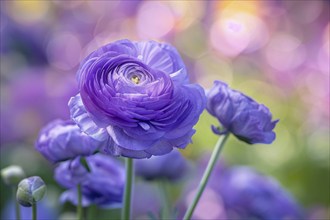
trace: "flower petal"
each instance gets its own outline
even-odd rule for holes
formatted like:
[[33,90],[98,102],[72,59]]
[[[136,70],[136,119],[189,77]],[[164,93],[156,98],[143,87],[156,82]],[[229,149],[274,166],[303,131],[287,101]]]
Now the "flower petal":
[[101,128],[96,125],[87,112],[82,102],[80,94],[75,95],[77,96],[71,98],[68,103],[70,110],[71,117],[80,128],[81,130],[95,139],[101,141],[106,140],[109,136],[105,128]]

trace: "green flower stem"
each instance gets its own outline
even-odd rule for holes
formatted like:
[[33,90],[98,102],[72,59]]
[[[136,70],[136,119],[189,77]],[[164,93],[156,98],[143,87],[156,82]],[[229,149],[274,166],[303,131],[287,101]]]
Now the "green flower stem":
[[20,207],[18,201],[17,203],[16,195],[17,191],[17,187],[13,187],[13,197],[15,202],[15,206],[16,220],[20,220],[21,218],[20,211]]
[[78,199],[77,214],[77,218],[80,220],[84,219],[83,218],[83,214],[82,201],[82,195],[81,184],[78,184],[77,187]]
[[88,207],[88,211],[86,219],[96,219],[97,211],[98,213],[97,207],[96,205],[92,205]]
[[172,219],[170,205],[170,200],[167,188],[167,181],[166,179],[162,179],[158,181],[159,186],[160,190],[162,193],[163,204],[162,215],[161,214],[162,219]]
[[83,218],[84,220],[88,219],[88,207],[83,207]]
[[226,134],[220,137],[212,153],[211,157],[209,161],[206,169],[200,182],[197,193],[193,201],[188,209],[185,214],[183,219],[186,220],[190,220],[196,207],[201,196],[206,186],[212,171],[218,159],[222,149],[229,135],[229,133]]
[[133,181],[134,177],[133,168],[133,159],[131,158],[125,158],[126,162],[126,181],[124,195],[124,206],[122,210],[122,220],[130,220],[131,204],[131,198]]
[[37,220],[37,202],[33,202],[32,207],[32,218],[33,220]]

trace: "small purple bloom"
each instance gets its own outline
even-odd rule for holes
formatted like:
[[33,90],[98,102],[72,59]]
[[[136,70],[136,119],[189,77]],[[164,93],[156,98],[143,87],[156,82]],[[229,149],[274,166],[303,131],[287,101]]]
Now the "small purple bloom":
[[102,47],[90,54],[82,63],[77,74],[80,93],[69,101],[69,105],[72,119],[81,127],[84,132],[97,139],[102,140],[108,139],[109,143],[105,151],[111,154],[134,158],[148,158],[154,155],[163,155],[169,153],[174,147],[185,148],[191,142],[191,138],[195,131],[193,127],[197,122],[205,106],[206,101],[204,91],[199,85],[189,83],[186,69],[181,58],[175,48],[167,44],[152,41],[140,42],[132,42],[128,40],[120,40]]
[[159,179],[165,179],[173,181],[177,180],[183,177],[187,170],[188,166],[187,162],[178,150],[174,150],[171,152],[161,157],[154,157],[147,159],[141,159],[135,161],[136,167],[136,174],[148,180]]
[[102,144],[102,142],[96,140],[81,131],[77,125],[70,121],[54,120],[42,129],[39,135],[36,145],[36,149],[47,159],[52,162],[57,162],[65,160],[72,159],[79,156],[88,156],[94,153]]
[[66,161],[61,163],[55,170],[55,178],[57,182],[66,188],[69,188],[61,196],[60,200],[63,202],[68,201],[76,205],[78,204],[77,189],[77,184],[80,184],[82,189],[82,205],[85,207],[94,204],[102,208],[107,208],[120,207],[122,202],[123,193],[125,181],[125,173],[123,165],[117,160],[106,155],[97,154],[85,158],[90,169],[89,173],[80,162],[78,158],[72,161]]
[[[239,139],[250,144],[260,143],[264,143],[268,144],[273,142],[276,136],[273,130],[278,120],[272,121],[272,115],[267,107],[254,101],[253,99],[239,92],[228,87],[228,85],[220,81],[215,81],[214,86],[208,93],[207,109],[210,114],[216,117],[226,130],[224,132],[231,132]],[[211,127],[216,134],[222,134],[223,132],[214,127]]]
[[[64,162],[59,163],[54,172],[54,177],[57,182],[61,185],[66,188],[73,188],[75,187],[83,181],[84,181],[89,173],[87,169],[82,165],[81,161],[81,157],[76,157],[76,158],[72,160],[68,160]],[[88,157],[84,158],[87,159]]]
[[226,209],[230,219],[267,219],[271,220],[286,219],[305,219],[300,208],[295,202],[289,193],[287,192],[272,178],[263,176],[252,169],[248,167],[235,167],[225,171],[222,175],[219,182],[221,195],[225,204]]

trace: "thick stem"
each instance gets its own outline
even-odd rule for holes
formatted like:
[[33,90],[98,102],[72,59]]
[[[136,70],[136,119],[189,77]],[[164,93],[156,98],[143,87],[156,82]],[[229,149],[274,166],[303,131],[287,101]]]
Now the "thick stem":
[[33,220],[37,220],[37,202],[33,202],[32,207],[32,218]]
[[122,220],[130,220],[131,204],[131,198],[133,181],[134,177],[133,168],[133,159],[131,158],[126,158],[126,181],[124,195],[124,206],[122,210]]
[[16,197],[17,187],[13,187],[13,197],[15,202],[15,206],[16,220],[20,220],[21,219],[20,210],[20,206],[18,202],[17,201]]
[[82,194],[81,185],[79,184],[78,183],[77,188],[78,199],[77,214],[77,219],[81,220],[83,219],[83,215],[82,200]]
[[212,171],[219,157],[221,151],[229,135],[229,133],[228,133],[221,137],[220,137],[212,153],[211,157],[209,161],[206,169],[204,173],[198,188],[197,193],[193,201],[190,206],[186,212],[184,218],[182,219],[186,220],[190,220],[196,207],[201,196],[206,186]]

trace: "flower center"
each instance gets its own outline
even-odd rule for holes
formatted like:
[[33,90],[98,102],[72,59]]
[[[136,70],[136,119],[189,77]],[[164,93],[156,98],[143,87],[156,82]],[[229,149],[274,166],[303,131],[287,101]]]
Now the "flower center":
[[138,75],[133,75],[130,80],[134,83],[137,84],[141,83],[140,82],[140,77],[136,76]]

